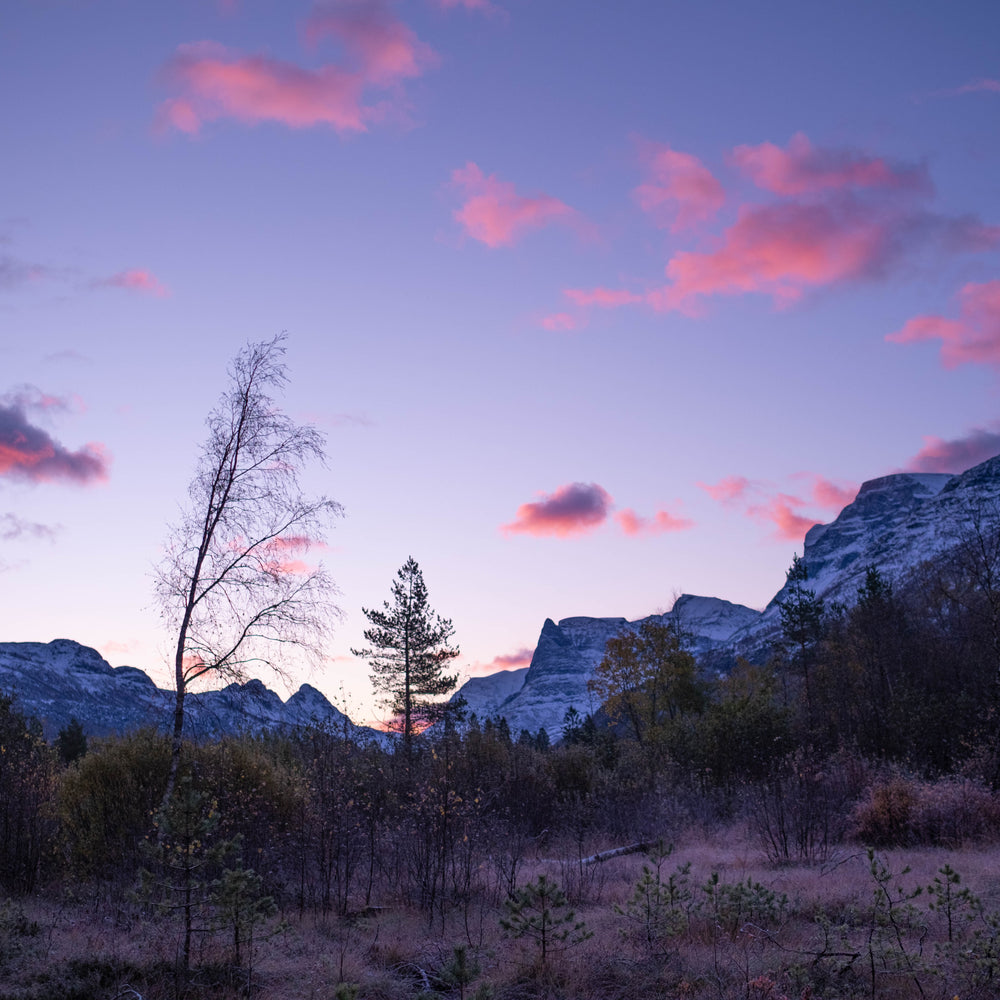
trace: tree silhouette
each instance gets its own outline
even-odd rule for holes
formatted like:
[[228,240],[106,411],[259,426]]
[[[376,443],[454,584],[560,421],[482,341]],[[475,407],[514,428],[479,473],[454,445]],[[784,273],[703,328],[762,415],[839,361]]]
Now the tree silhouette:
[[460,653],[458,648],[448,644],[455,630],[450,620],[443,618],[429,607],[427,589],[417,562],[410,557],[398,571],[392,587],[392,602],[383,601],[383,610],[362,608],[371,625],[363,634],[369,646],[362,649],[352,649],[352,653],[369,661],[372,684],[385,694],[384,703],[397,720],[396,724],[408,752],[416,734],[440,716],[443,706],[431,699],[450,693],[457,685],[457,676],[444,673],[446,665]]

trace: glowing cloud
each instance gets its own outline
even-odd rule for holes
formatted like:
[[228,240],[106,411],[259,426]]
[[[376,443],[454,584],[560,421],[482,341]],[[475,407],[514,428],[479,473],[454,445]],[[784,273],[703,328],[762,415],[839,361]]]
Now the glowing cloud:
[[853,501],[857,495],[859,486],[851,484],[840,485],[817,474],[811,474],[812,484],[811,492],[812,502],[817,506],[838,512]]
[[481,676],[489,675],[502,671],[514,670],[529,666],[533,655],[533,648],[523,647],[512,653],[499,655],[486,663],[476,663],[470,667],[470,673]]
[[107,480],[109,459],[102,445],[91,443],[76,451],[69,451],[46,432],[28,421],[26,401],[20,397],[7,397],[0,400],[0,475],[35,483],[58,481],[68,481],[83,485]]
[[673,285],[650,296],[651,305],[661,310],[689,307],[693,298],[704,295],[758,293],[769,294],[781,305],[799,299],[804,289],[850,279],[881,275],[895,250],[892,234],[884,220],[859,206],[848,203],[841,205],[787,203],[765,206],[743,206],[735,223],[725,234],[721,248],[711,253],[683,252],[675,255],[665,269]]
[[630,509],[625,509],[616,513],[615,518],[625,534],[630,536],[651,535],[688,530],[694,526],[694,521],[661,509],[650,518],[641,517]]
[[461,208],[453,213],[454,217],[464,228],[468,235],[490,247],[511,245],[526,232],[556,222],[572,222],[578,217],[576,211],[558,199],[542,194],[531,197],[519,195],[512,183],[498,180],[495,175],[485,176],[477,164],[470,162],[464,167],[453,171],[451,183],[465,193],[466,199]]
[[635,189],[634,195],[639,205],[657,224],[676,232],[692,228],[714,217],[725,201],[725,193],[722,186],[698,158],[690,154],[676,151],[665,146],[649,144],[641,153],[649,178]]
[[959,319],[951,319],[936,315],[924,315],[912,318],[898,331],[887,335],[886,340],[899,343],[910,343],[934,339],[941,340],[941,362],[945,368],[952,369],[963,363],[1000,364],[1000,279],[984,283],[968,283],[959,291]]
[[108,287],[129,290],[160,297],[168,295],[170,290],[150,272],[144,269],[129,269],[117,273],[107,278],[94,281],[92,287]]
[[782,493],[770,500],[767,504],[750,508],[748,512],[754,517],[774,525],[776,537],[783,540],[797,542],[802,540],[809,529],[820,522],[798,512],[795,508],[802,506],[804,502],[799,498]]
[[750,481],[746,477],[733,475],[725,477],[716,484],[709,484],[698,482],[697,485],[708,493],[711,498],[717,501],[730,504],[742,501],[751,487]]
[[1000,425],[994,425],[993,429],[975,428],[963,438],[947,441],[937,437],[929,436],[924,438],[924,445],[905,467],[909,470],[926,473],[959,473],[1000,454]]
[[192,135],[198,132],[204,122],[229,117],[248,124],[273,121],[295,129],[326,125],[341,133],[366,131],[370,123],[386,116],[387,97],[374,104],[364,104],[365,91],[370,88],[385,90],[420,74],[437,60],[435,54],[405,25],[391,16],[383,3],[371,2],[347,6],[319,5],[306,20],[302,29],[307,43],[314,46],[326,37],[334,37],[346,51],[346,65],[326,64],[312,70],[262,55],[245,55],[208,41],[180,46],[161,74],[177,93],[160,106],[157,123],[160,130],[175,129]]
[[740,145],[733,150],[732,159],[736,166],[759,187],[781,195],[793,196],[825,190],[851,187],[895,189],[927,192],[932,187],[924,167],[892,166],[884,159],[870,156],[852,150],[815,148],[804,134],[798,132],[790,141],[786,150],[767,142],[757,146]]
[[523,504],[517,509],[515,520],[500,529],[506,534],[522,533],[538,536],[570,537],[592,531],[605,522],[613,505],[612,497],[598,484],[572,483],[560,487],[551,494],[541,494],[542,500]]

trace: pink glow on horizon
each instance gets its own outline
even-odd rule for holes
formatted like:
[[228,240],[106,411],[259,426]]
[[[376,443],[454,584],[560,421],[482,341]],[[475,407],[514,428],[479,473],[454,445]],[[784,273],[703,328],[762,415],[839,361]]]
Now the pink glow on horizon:
[[104,279],[93,282],[93,287],[110,287],[136,291],[158,297],[164,297],[170,294],[166,286],[149,271],[145,269],[127,269]]
[[453,170],[451,180],[453,185],[463,190],[467,197],[461,208],[453,213],[454,218],[461,223],[468,235],[492,248],[511,245],[526,232],[554,222],[569,222],[577,217],[576,211],[558,199],[542,194],[531,197],[519,195],[512,183],[498,180],[495,175],[486,176],[475,162],[468,162],[465,167]]
[[994,424],[993,428],[975,428],[962,438],[949,441],[933,436],[925,436],[923,448],[907,463],[906,470],[927,473],[944,473],[957,474],[1000,454],[1000,424]]
[[631,509],[625,509],[616,513],[615,517],[623,532],[628,536],[651,535],[682,531],[693,528],[696,523],[692,520],[672,513],[664,509],[659,510],[650,518],[642,517]]
[[514,521],[501,527],[504,534],[522,533],[537,536],[571,537],[587,533],[597,528],[605,522],[613,505],[612,497],[598,484],[577,482],[559,487],[551,494],[540,494],[541,500],[520,505],[517,510]]
[[644,297],[626,290],[598,287],[591,289],[563,289],[563,295],[579,307],[586,307],[595,306],[601,308],[614,308],[626,305],[644,302]]
[[732,150],[732,159],[736,166],[759,187],[780,195],[792,196],[832,189],[855,187],[930,191],[930,182],[925,169],[914,167],[892,167],[884,159],[849,150],[814,148],[808,138],[801,132],[794,135],[785,150],[769,142],[757,146],[741,145]]
[[887,340],[898,343],[911,343],[934,339],[941,340],[941,363],[945,368],[952,369],[964,363],[1000,365],[1000,278],[984,283],[967,283],[959,292],[959,319],[952,319],[936,315],[923,315],[912,318],[899,330],[886,336]]
[[725,202],[725,193],[721,184],[697,157],[660,145],[651,144],[641,153],[649,178],[633,191],[640,208],[653,218],[656,224],[677,232],[693,228],[713,218]]

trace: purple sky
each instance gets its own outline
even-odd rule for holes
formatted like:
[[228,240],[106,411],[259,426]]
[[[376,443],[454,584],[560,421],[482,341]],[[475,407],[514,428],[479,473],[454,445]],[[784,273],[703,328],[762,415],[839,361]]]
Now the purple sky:
[[326,664],[296,671],[360,719],[374,716],[367,668],[348,653],[362,642],[361,606],[379,605],[409,554],[423,567],[433,606],[454,620],[465,674],[520,664],[546,617],[641,615],[668,608],[681,591],[713,595],[760,607],[776,592],[809,524],[833,519],[862,481],[902,469],[958,472],[1000,451],[996,374],[1000,356],[1000,5],[970,3],[543,3],[538,0],[421,0],[336,2],[9,0],[0,23],[4,200],[0,218],[0,572],[4,640],[76,639],[163,679],[169,637],[161,630],[149,574],[193,472],[207,414],[242,343],[289,332],[289,413],[327,433],[329,464],[309,485],[343,503],[347,516],[309,558],[323,558],[340,586],[344,619]]

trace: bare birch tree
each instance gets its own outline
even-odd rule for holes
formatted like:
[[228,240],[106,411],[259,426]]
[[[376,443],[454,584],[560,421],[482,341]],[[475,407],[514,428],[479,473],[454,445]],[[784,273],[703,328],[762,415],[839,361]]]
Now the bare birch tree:
[[185,697],[193,682],[209,676],[240,681],[253,668],[267,666],[282,672],[280,656],[291,646],[316,652],[338,611],[332,603],[335,588],[323,567],[307,565],[303,557],[342,508],[328,497],[307,497],[300,487],[300,473],[311,462],[324,462],[324,437],[312,426],[298,424],[280,410],[274,398],[287,384],[284,334],[265,342],[248,344],[231,362],[228,385],[207,420],[208,433],[179,523],[171,527],[165,553],[156,575],[156,587],[163,619],[176,639],[173,664],[176,693],[173,717],[171,770],[163,802],[168,805],[177,779],[184,726]]

